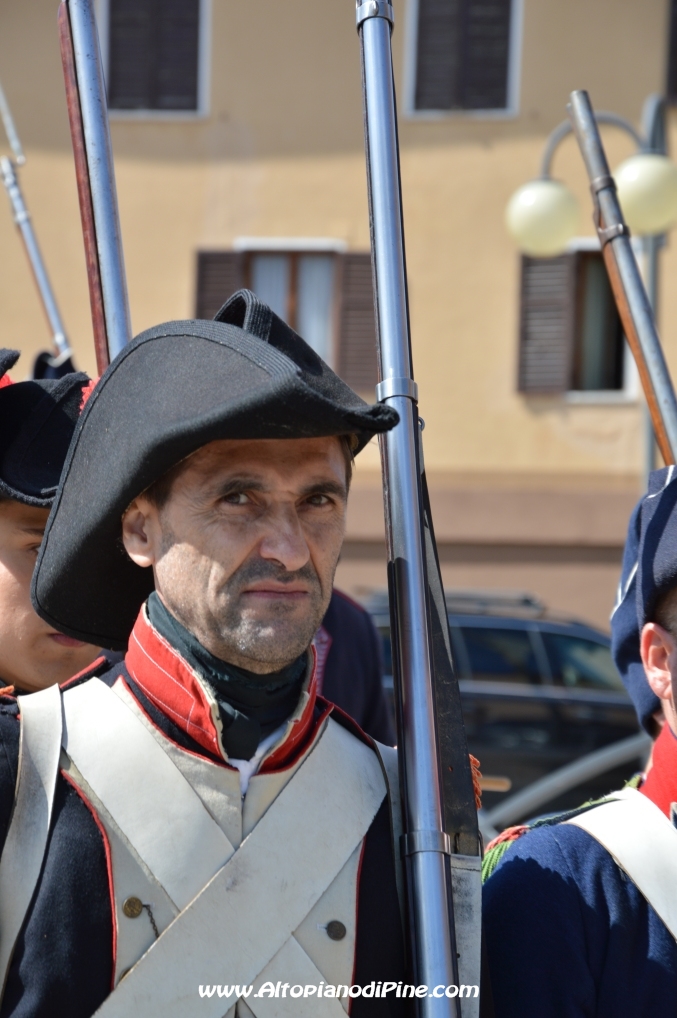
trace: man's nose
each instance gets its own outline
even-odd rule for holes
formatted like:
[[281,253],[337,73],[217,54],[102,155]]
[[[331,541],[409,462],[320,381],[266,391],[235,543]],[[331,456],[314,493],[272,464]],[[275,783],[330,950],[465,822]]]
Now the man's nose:
[[268,515],[266,531],[258,549],[262,558],[278,562],[288,571],[296,571],[304,567],[309,560],[311,554],[297,514],[295,506],[281,506]]

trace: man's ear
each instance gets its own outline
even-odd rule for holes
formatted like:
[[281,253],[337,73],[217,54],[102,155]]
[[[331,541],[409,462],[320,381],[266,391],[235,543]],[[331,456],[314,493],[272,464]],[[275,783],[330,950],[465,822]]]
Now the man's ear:
[[640,641],[640,649],[641,657],[648,683],[657,697],[663,701],[672,701],[672,671],[677,661],[677,644],[669,632],[656,623],[647,623],[642,630]]
[[137,498],[129,506],[122,518],[122,536],[123,544],[128,555],[135,564],[143,568],[151,567],[156,564],[159,550],[159,523],[157,511],[149,501],[143,498]]

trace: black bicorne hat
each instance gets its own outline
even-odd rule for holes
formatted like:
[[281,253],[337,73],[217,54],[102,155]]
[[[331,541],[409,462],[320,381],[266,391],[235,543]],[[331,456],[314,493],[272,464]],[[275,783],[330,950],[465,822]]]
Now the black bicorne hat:
[[0,495],[35,507],[49,507],[54,499],[71,438],[78,419],[83,398],[83,389],[90,383],[87,374],[74,372],[57,379],[44,379],[10,383],[6,373],[19,360],[19,351],[0,348]]
[[175,465],[212,440],[234,438],[296,438],[354,434],[358,453],[373,435],[387,431],[399,421],[396,411],[384,405],[369,405],[353,392],[290,327],[249,291],[241,290],[231,297],[213,320],[173,321],[145,331],[118,355],[94,389],[79,423],[48,524],[33,579],[32,595],[37,614],[67,635],[110,649],[124,649],[140,607],[153,588],[152,570],[135,566],[121,544],[121,517],[132,500]]

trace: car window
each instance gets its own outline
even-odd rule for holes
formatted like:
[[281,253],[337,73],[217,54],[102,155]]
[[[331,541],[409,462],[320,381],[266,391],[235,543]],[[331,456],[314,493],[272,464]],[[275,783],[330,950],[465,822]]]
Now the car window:
[[540,683],[540,675],[528,631],[519,629],[472,627],[463,626],[462,632],[473,679],[488,681],[503,681],[523,683]]
[[578,637],[542,632],[542,636],[551,666],[553,679],[556,684],[572,688],[619,690],[625,689],[614,665],[610,650],[607,646]]

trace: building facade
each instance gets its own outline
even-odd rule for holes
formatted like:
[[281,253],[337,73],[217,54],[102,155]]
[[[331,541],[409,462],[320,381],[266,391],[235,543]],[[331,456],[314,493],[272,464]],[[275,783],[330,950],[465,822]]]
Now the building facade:
[[[585,173],[573,139],[558,149],[553,172],[575,191],[581,206],[580,238],[565,257],[535,264],[520,258],[504,228],[504,208],[515,188],[537,175],[547,135],[563,119],[570,90],[587,87],[597,109],[611,109],[638,124],[645,97],[674,87],[672,0],[568,0],[396,0],[393,43],[398,94],[413,350],[437,534],[445,580],[449,587],[524,590],[539,596],[552,608],[606,626],[616,585],[628,515],[641,490],[646,466],[645,417],[639,387],[600,274]],[[134,333],[166,319],[212,315],[236,287],[248,284],[284,315],[348,381],[370,398],[376,378],[358,43],[351,3],[238,4],[233,0],[99,0],[97,10],[107,78],[121,220]],[[80,366],[94,372],[86,277],[56,28],[56,4],[43,0],[22,4],[0,0],[0,76],[28,156],[21,183]],[[360,457],[355,476],[346,544],[337,581],[359,598],[386,583],[378,448],[374,444]],[[0,343],[24,350],[23,370],[50,339],[7,205],[0,200]],[[660,324],[668,362],[677,371],[677,297],[672,288],[677,262],[670,242],[661,255]],[[633,151],[633,141],[614,129],[603,131],[612,167]]]

